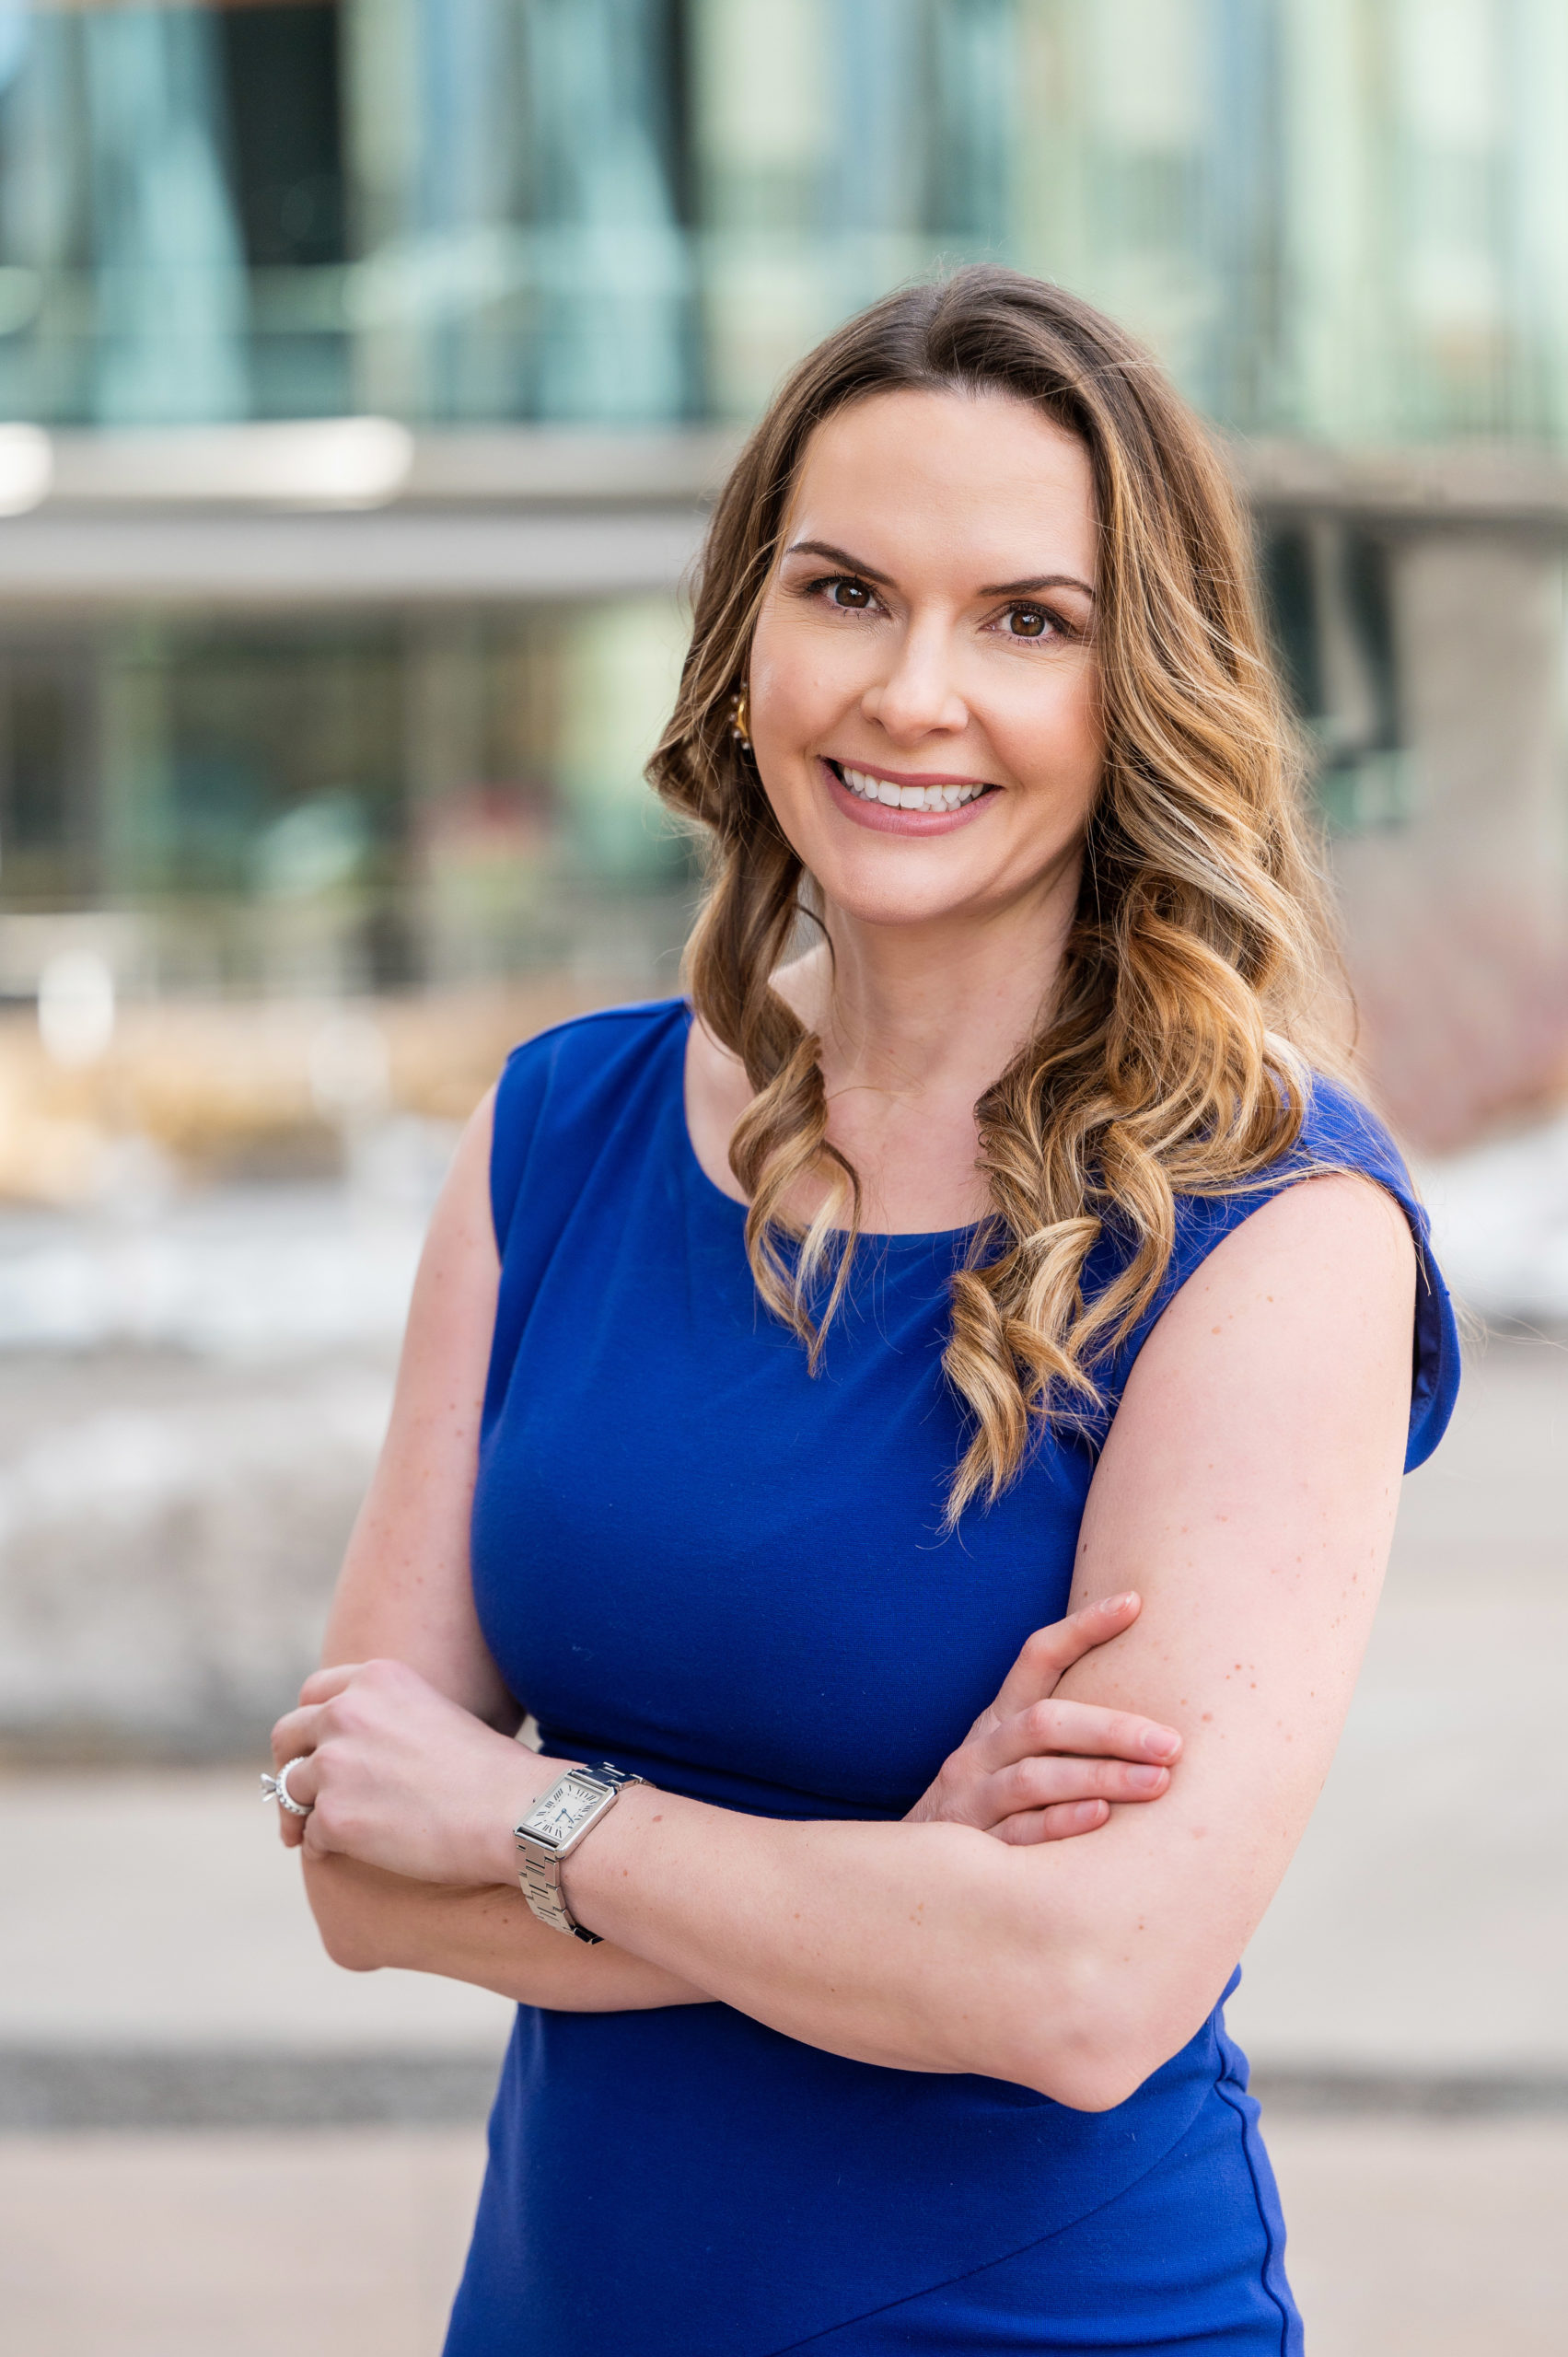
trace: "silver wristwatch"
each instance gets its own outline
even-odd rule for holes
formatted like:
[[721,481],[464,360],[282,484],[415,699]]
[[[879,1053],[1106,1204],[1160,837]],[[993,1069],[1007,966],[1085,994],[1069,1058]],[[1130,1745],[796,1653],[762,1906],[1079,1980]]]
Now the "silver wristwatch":
[[567,1908],[561,1887],[561,1864],[614,1804],[621,1789],[645,1782],[602,1760],[568,1770],[542,1794],[515,1830],[520,1886],[531,1911],[543,1922],[587,1944],[599,1944],[599,1937],[575,1922]]

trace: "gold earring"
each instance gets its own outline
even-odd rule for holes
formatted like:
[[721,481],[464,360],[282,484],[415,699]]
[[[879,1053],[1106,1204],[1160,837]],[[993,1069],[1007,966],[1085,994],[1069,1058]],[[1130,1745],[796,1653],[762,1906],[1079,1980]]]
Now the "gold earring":
[[751,749],[749,732],[749,702],[747,687],[743,684],[732,700],[733,732],[745,751],[750,752]]

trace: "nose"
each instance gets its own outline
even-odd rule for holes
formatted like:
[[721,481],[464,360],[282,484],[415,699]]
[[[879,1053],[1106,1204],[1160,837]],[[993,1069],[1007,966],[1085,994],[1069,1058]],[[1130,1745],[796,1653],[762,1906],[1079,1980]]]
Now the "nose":
[[969,708],[953,682],[949,634],[942,622],[934,616],[928,623],[913,623],[900,634],[887,674],[866,688],[862,697],[862,714],[896,743],[913,745],[933,733],[959,734],[969,726]]

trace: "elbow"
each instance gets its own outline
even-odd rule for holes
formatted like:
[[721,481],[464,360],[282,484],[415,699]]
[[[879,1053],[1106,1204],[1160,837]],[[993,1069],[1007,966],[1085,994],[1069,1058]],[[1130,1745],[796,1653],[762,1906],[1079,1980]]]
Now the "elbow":
[[381,1968],[385,1960],[374,1951],[360,1928],[352,1924],[331,1922],[324,1923],[318,1922],[323,1949],[331,1963],[343,1970],[355,1973],[368,1973]]
[[1151,2073],[1121,2051],[1086,2051],[1052,2056],[1040,2074],[1037,2090],[1066,2108],[1086,2113],[1104,2113],[1128,2101]]
[[1109,1976],[1090,1969],[1084,1974],[1082,1985],[1057,2006],[1037,2004],[1030,2033],[1019,2041],[1017,2080],[1068,2109],[1087,2113],[1105,2113],[1128,2101],[1151,2075],[1183,2047],[1195,2026],[1177,2023],[1153,1992],[1109,1986]]
[[1157,2064],[1147,2065],[1124,2043],[1065,2030],[1059,2023],[1051,2034],[1034,2038],[1018,2056],[1016,2068],[1009,2074],[1036,2093],[1069,2109],[1086,2113],[1106,2113],[1130,2099]]
[[355,1894],[339,1887],[330,1870],[308,1861],[305,1868],[305,1889],[322,1946],[331,1962],[346,1972],[367,1973],[380,1968],[390,1960],[382,1951],[362,1905],[355,1904]]

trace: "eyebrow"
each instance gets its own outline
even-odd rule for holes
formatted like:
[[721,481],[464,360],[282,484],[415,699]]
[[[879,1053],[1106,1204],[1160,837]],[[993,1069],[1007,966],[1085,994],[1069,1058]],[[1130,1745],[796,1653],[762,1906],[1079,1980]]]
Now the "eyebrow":
[[856,558],[847,552],[830,544],[814,540],[802,540],[792,544],[784,554],[811,554],[842,566],[845,571],[871,581],[891,586],[891,577]]
[[[1093,603],[1094,592],[1091,586],[1074,575],[1057,573],[982,586],[978,593],[981,597],[1024,596],[1052,588],[1066,587],[1077,590]],[[803,540],[793,543],[784,554],[811,554],[842,566],[847,573],[886,586],[892,586],[891,577],[835,545],[814,540]]]
[[1064,574],[1050,574],[1007,583],[984,586],[979,594],[984,597],[1011,596],[1025,596],[1035,592],[1065,586],[1077,590],[1093,603],[1094,592],[1090,586],[1077,577]]

